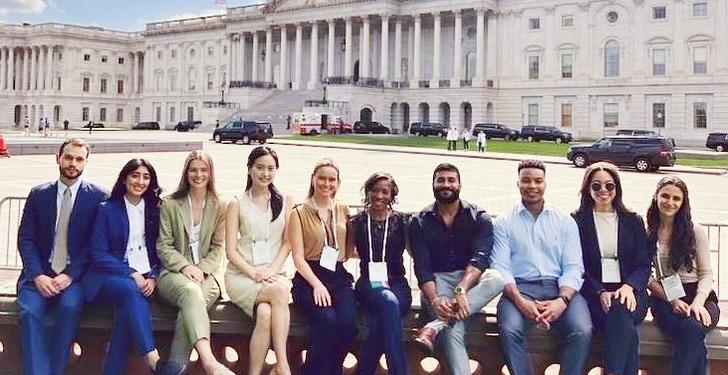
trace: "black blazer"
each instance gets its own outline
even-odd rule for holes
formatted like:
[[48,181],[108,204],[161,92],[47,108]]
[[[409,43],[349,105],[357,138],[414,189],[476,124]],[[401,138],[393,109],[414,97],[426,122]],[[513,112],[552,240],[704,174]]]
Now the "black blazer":
[[[636,293],[641,293],[645,291],[650,272],[652,261],[648,253],[646,241],[646,233],[643,220],[638,214],[632,213],[618,214],[618,249],[617,256],[619,260],[621,282],[628,284],[634,288]],[[574,212],[572,215],[577,223],[579,229],[583,260],[585,269],[585,281],[580,292],[586,297],[591,298],[598,297],[599,292],[605,289],[602,283],[601,257],[592,210],[584,212]]]

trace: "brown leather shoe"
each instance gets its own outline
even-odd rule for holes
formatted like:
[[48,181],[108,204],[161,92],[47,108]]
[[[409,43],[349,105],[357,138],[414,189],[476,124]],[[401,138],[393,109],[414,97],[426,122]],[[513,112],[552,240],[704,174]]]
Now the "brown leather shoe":
[[434,350],[434,344],[437,334],[436,330],[432,328],[428,327],[424,327],[419,329],[414,339],[416,344],[429,354],[432,354]]

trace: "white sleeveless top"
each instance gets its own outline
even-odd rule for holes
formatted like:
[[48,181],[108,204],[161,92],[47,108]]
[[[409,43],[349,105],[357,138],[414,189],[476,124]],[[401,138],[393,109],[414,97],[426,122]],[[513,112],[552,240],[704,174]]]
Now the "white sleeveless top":
[[283,234],[285,226],[285,195],[283,195],[283,203],[281,212],[275,220],[271,222],[272,216],[272,210],[269,204],[265,212],[255,205],[248,194],[245,194],[241,197],[236,197],[239,209],[239,228],[238,251],[248,263],[253,264],[252,253],[253,241],[268,241],[268,248],[271,253],[269,259],[274,259],[280,251],[283,243]]

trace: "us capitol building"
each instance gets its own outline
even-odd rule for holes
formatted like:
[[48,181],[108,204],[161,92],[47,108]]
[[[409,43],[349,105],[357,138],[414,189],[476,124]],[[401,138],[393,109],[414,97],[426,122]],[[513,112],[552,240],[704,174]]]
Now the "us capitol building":
[[228,8],[223,15],[150,23],[141,32],[119,32],[100,28],[49,23],[44,24],[0,25],[0,128],[21,127],[26,116],[34,127],[42,116],[58,127],[66,119],[75,127],[92,120],[111,126],[128,127],[139,121],[158,121],[163,127],[181,120],[201,120],[207,124],[234,115],[266,118],[277,124],[304,105],[321,107],[320,112],[337,111],[350,121],[373,119],[401,131],[414,121],[433,121],[467,128],[478,122],[499,122],[517,129],[526,124],[554,125],[572,132],[578,138],[595,138],[622,128],[647,128],[677,140],[700,144],[709,132],[728,130],[728,0],[269,0],[266,4]]

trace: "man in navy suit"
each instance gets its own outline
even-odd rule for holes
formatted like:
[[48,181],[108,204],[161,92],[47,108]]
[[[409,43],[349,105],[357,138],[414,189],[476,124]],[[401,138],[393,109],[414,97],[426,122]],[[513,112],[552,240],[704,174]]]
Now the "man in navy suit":
[[[17,286],[17,300],[20,310],[20,335],[23,357],[24,373],[30,375],[59,375],[65,372],[71,347],[80,318],[84,297],[79,281],[88,266],[88,256],[93,222],[98,205],[108,197],[106,190],[93,184],[80,180],[89,154],[88,145],[81,139],[68,139],[61,145],[57,157],[60,175],[58,180],[34,187],[27,198],[18,235],[18,247],[24,265]],[[49,330],[44,326],[44,322],[52,309],[56,314]]]

